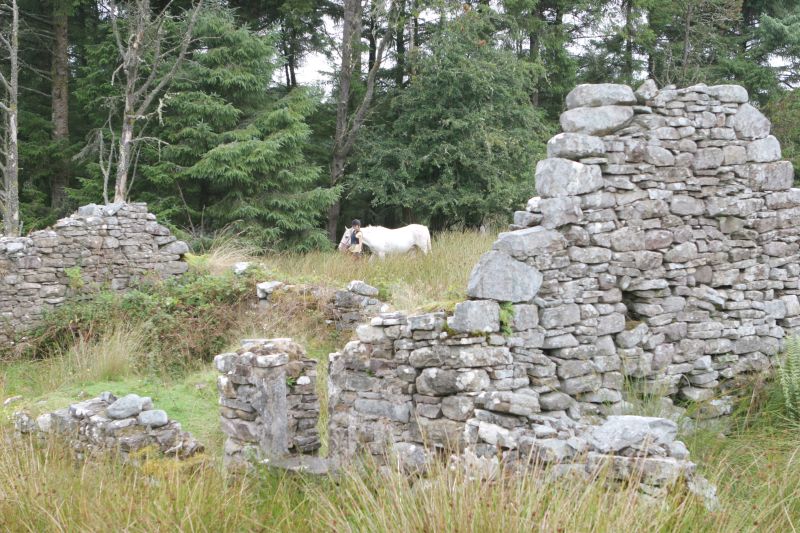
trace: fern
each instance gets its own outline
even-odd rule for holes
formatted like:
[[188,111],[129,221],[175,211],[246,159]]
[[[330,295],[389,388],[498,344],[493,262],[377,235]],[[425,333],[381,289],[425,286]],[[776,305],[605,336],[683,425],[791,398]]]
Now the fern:
[[784,399],[786,410],[788,415],[796,420],[800,420],[800,339],[794,337],[787,341],[786,351],[778,370],[780,383]]
[[512,304],[509,302],[504,302],[500,304],[500,321],[501,333],[506,336],[510,336],[512,333],[512,324],[515,317],[515,311]]

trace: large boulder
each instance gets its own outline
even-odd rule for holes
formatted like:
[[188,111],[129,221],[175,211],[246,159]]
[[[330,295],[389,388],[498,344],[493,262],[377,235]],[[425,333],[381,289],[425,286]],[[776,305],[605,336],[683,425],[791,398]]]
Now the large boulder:
[[543,276],[537,269],[514,259],[504,253],[497,251],[490,251],[483,255],[478,263],[473,269],[468,282],[467,294],[472,298],[514,302],[528,302],[534,298],[542,284]]
[[636,416],[610,416],[603,424],[593,430],[589,438],[589,443],[593,449],[602,453],[617,453],[627,448],[643,450],[650,446],[664,446],[674,441],[677,433],[677,424],[671,420],[663,418]]
[[114,419],[122,419],[136,416],[143,411],[152,407],[152,400],[148,397],[141,397],[135,394],[129,394],[117,400],[108,407],[107,412],[108,417]]
[[455,331],[471,333],[472,332],[488,333],[500,331],[500,309],[497,302],[489,300],[478,300],[458,303],[455,307],[454,315],[448,319],[448,326]]
[[710,96],[722,102],[729,103],[744,103],[748,102],[749,98],[747,90],[743,87],[738,85],[717,85],[708,87],[707,91]]
[[541,200],[540,207],[542,214],[542,226],[546,228],[553,229],[569,224],[579,223],[583,216],[580,199],[575,197],[559,197],[557,198],[546,198]]
[[755,140],[749,143],[746,149],[747,161],[762,163],[777,161],[781,159],[781,149],[779,141],[774,136],[770,135],[765,138]]
[[574,88],[566,97],[566,105],[568,109],[583,107],[595,107],[611,105],[633,105],[637,103],[636,97],[631,87],[621,84],[604,83],[600,84],[581,84]]
[[793,164],[789,161],[776,161],[776,162],[757,164],[749,164],[741,171],[743,176],[747,178],[751,187],[757,191],[780,191],[789,190],[793,184],[794,176]]
[[749,140],[761,139],[767,137],[770,131],[770,121],[757,109],[750,104],[744,103],[733,117],[733,126],[736,133],[739,138]]
[[604,184],[600,167],[596,165],[587,165],[561,158],[548,158],[537,162],[535,175],[536,189],[540,196],[544,198],[563,197],[590,193],[601,189]]
[[607,105],[598,107],[584,107],[572,109],[564,112],[560,117],[560,124],[563,131],[568,132],[581,133],[589,135],[604,135],[612,133],[628,125],[633,118],[634,114],[633,107]]
[[493,245],[493,249],[507,254],[517,259],[522,260],[539,255],[556,253],[566,249],[567,241],[559,232],[539,226],[508,232],[500,233],[497,240]]
[[658,88],[656,83],[653,79],[649,79],[644,82],[639,87],[635,92],[635,97],[636,95],[638,103],[644,103],[648,100],[653,99],[658,93]]
[[556,157],[576,160],[582,158],[600,156],[605,155],[605,146],[603,140],[599,137],[578,133],[559,133],[550,139],[547,144],[547,153],[548,157],[552,158]]

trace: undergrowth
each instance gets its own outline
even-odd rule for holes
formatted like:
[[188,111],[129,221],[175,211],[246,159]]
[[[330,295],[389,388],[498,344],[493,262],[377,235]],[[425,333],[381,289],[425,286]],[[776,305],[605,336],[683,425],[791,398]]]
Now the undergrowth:
[[48,358],[71,352],[75,346],[90,346],[102,339],[104,343],[108,341],[110,333],[119,328],[135,329],[137,352],[149,356],[144,360],[133,361],[135,365],[149,364],[153,368],[173,370],[183,368],[199,361],[208,361],[228,343],[231,330],[236,327],[244,310],[254,298],[255,273],[249,276],[235,276],[231,273],[221,276],[190,272],[182,276],[166,280],[144,281],[125,292],[102,291],[80,300],[72,301],[46,314],[41,324],[31,331],[27,332],[12,354],[6,354],[5,358]]
[[800,421],[800,339],[792,338],[787,343],[785,354],[779,365],[778,372],[779,379],[783,395],[785,408],[789,416],[796,420]]

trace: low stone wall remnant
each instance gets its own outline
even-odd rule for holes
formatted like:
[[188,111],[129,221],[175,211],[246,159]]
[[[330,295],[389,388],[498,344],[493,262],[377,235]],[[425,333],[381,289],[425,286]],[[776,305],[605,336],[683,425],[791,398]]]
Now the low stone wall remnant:
[[117,399],[111,392],[104,392],[98,397],[73,404],[66,408],[41,415],[34,419],[23,411],[14,414],[15,427],[21,434],[33,434],[41,437],[56,436],[69,441],[79,460],[101,453],[116,452],[125,461],[133,453],[153,446],[165,455],[185,459],[203,451],[203,446],[188,433],[183,431],[179,422],[170,419],[165,411],[154,409],[150,398],[131,394]]
[[181,257],[189,251],[188,245],[170,234],[169,229],[157,223],[155,215],[148,213],[146,204],[140,203],[82,206],[75,215],[60,220],[50,229],[34,232],[25,237],[0,237],[0,346],[7,344],[17,333],[35,327],[43,313],[65,302],[68,295],[91,291],[103,286],[122,291],[134,280],[153,275],[164,278],[184,273],[188,267]]
[[224,449],[226,465],[241,464],[251,460],[277,459],[289,456],[316,452],[320,446],[318,424],[320,405],[316,389],[316,361],[307,357],[303,348],[289,339],[247,339],[237,352],[221,354],[215,357],[214,363],[220,374],[218,382],[221,427],[227,438]]
[[352,280],[345,289],[337,290],[332,292],[318,286],[288,284],[281,281],[273,280],[259,283],[256,286],[260,309],[268,309],[274,295],[284,292],[289,292],[299,294],[309,294],[324,306],[327,323],[339,330],[354,330],[356,326],[368,320],[382,312],[390,311],[390,305],[378,299],[379,289],[359,280]]

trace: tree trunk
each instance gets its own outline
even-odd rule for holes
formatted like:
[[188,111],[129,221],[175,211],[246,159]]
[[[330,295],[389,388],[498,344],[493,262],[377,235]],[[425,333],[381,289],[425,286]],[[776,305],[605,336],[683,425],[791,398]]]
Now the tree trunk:
[[[368,30],[366,36],[368,43],[368,61],[367,72],[373,68],[376,59],[377,43],[375,34],[376,28],[376,23],[375,19],[371,17],[369,20]],[[360,71],[360,67],[355,70]],[[358,57],[360,58],[360,53]]]
[[19,45],[19,10],[16,0],[12,0],[12,24],[11,28],[9,56],[10,67],[8,83],[8,100],[6,112],[7,121],[6,142],[6,157],[4,173],[4,188],[6,197],[3,206],[4,232],[6,236],[18,236],[20,232],[20,220],[18,182],[18,103],[19,83],[18,79],[19,69],[18,59]]
[[[368,71],[364,95],[351,118],[349,113],[350,107],[352,80],[358,71],[355,60],[359,54],[354,45],[361,34],[361,0],[344,0],[344,19],[342,35],[341,66],[339,76],[339,89],[336,101],[337,106],[336,127],[330,171],[331,186],[335,186],[343,177],[347,159],[353,148],[360,128],[365,122],[375,91],[377,72],[380,67],[387,42],[391,37],[396,20],[392,3],[388,24],[385,32],[376,48],[375,60],[371,69]],[[337,201],[329,210],[327,227],[329,236],[335,243],[340,207]]]
[[[334,142],[333,154],[330,171],[330,186],[335,186],[343,176],[346,156],[340,151],[345,143],[347,132],[351,84],[353,73],[353,63],[354,41],[359,38],[358,23],[361,15],[360,0],[344,0],[344,13],[341,56],[341,63],[337,101],[336,128]],[[339,199],[329,208],[327,224],[328,235],[332,242],[337,242],[337,231],[340,208]]]
[[684,41],[683,46],[684,48],[682,58],[682,82],[686,82],[688,70],[689,58],[691,43],[690,39],[693,20],[693,7],[691,4],[687,6],[684,22]]
[[134,128],[134,121],[133,112],[128,110],[127,104],[121,131],[119,143],[115,190],[114,203],[127,202],[127,175],[131,160]]
[[397,32],[395,40],[396,44],[396,70],[395,83],[398,88],[402,88],[406,67],[405,31],[405,19],[406,15],[405,8],[405,0],[399,0],[399,17],[397,25]]
[[633,23],[632,16],[633,0],[625,0],[625,15],[626,19],[625,24],[625,29],[626,33],[625,40],[625,69],[626,83],[630,85],[633,81]]
[[[529,58],[532,64],[536,64],[539,60],[539,43],[538,34],[535,32],[529,32],[529,39],[530,43]],[[530,97],[531,104],[535,107],[538,107],[539,103],[539,94],[538,83],[532,90]]]
[[51,180],[51,207],[58,209],[64,205],[65,197],[65,189],[67,184],[69,168],[68,158],[62,153],[69,141],[69,128],[68,121],[69,101],[68,84],[69,76],[68,37],[68,15],[66,10],[57,3],[54,8],[53,19],[54,44],[52,59],[52,108],[53,140],[57,143],[62,156],[55,166]]
[[289,88],[297,88],[296,72],[297,56],[296,51],[297,37],[296,32],[293,28],[290,32],[289,39],[287,42],[287,60],[289,72]]
[[409,72],[409,77],[412,78],[416,75],[416,68],[415,68],[417,56],[416,55],[416,49],[419,45],[419,20],[417,15],[419,10],[418,5],[419,0],[413,0],[413,12],[410,36],[410,44],[409,49],[411,60],[411,68]]

